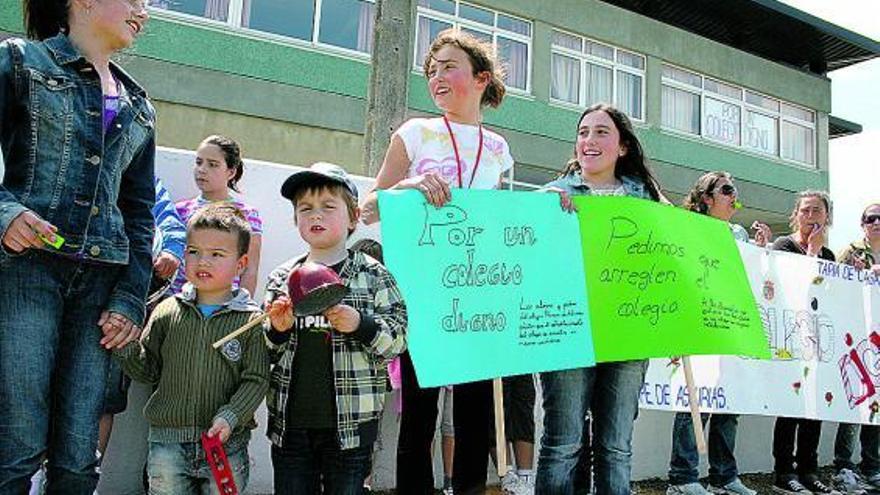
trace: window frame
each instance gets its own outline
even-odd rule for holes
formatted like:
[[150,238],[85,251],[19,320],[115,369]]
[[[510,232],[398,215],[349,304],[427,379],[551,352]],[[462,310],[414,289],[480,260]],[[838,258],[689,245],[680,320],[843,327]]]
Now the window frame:
[[[148,14],[152,17],[174,21],[186,24],[209,28],[223,32],[230,32],[253,39],[270,41],[323,52],[327,52],[347,58],[369,63],[371,58],[370,51],[364,52],[319,41],[320,33],[320,20],[324,0],[315,0],[315,10],[312,21],[312,35],[310,40],[305,40],[291,36],[261,30],[242,25],[244,0],[229,0],[227,14],[227,20],[223,21],[158,7],[147,5]],[[375,9],[376,0],[360,0],[374,5]]]
[[[630,119],[643,124],[646,120],[647,107],[646,103],[647,69],[647,59],[645,55],[630,49],[623,48],[555,27],[551,29],[550,52],[550,66],[552,71],[554,54],[575,59],[579,62],[580,75],[579,73],[578,103],[574,103],[552,97],[552,74],[548,99],[551,103],[567,107],[574,107],[580,110],[587,108],[586,101],[586,64],[588,63],[610,69],[612,73],[611,88],[612,103],[619,108],[618,100],[618,72],[621,71],[641,78],[640,96],[641,100],[641,116],[637,118],[626,114]],[[554,31],[567,36],[578,38],[581,42],[581,51],[554,44],[553,37]],[[594,43],[612,48],[612,60],[584,52],[588,43]],[[618,61],[618,51],[629,53],[641,58],[644,65],[644,69],[638,69],[622,63]]]
[[[818,169],[817,143],[818,139],[817,130],[818,112],[801,105],[740,85],[663,61],[661,65],[661,88],[665,86],[688,92],[700,96],[700,128],[698,133],[692,133],[668,126],[661,121],[660,125],[663,130],[706,141],[728,148],[732,148],[766,158],[771,158],[786,163],[793,164],[801,168]],[[740,108],[739,145],[731,144],[705,135],[706,97],[736,105]],[[770,153],[746,145],[746,117],[749,112],[775,119],[776,141],[774,152]],[[812,132],[812,158],[809,163],[783,157],[783,139],[782,126],[785,122],[807,128]],[[681,82],[666,76],[662,71],[665,66],[700,78],[700,87]],[[705,89],[707,79],[739,89],[741,98],[737,99]],[[747,101],[748,93],[775,101],[778,105],[778,110],[773,110]],[[787,115],[782,111],[785,105],[804,111],[812,115],[813,122]]]
[[[436,21],[451,24],[454,29],[465,29],[490,34],[496,57],[498,53],[498,37],[500,36],[509,40],[524,43],[527,50],[526,84],[525,89],[512,86],[505,83],[506,88],[509,93],[524,96],[532,96],[532,80],[534,23],[527,19],[489,7],[470,2],[458,0],[449,0],[455,3],[455,14],[450,14],[430,9],[419,4],[418,0],[415,0],[416,6],[412,48],[413,71],[422,74],[422,60],[419,56],[419,19],[423,17]],[[460,16],[460,8],[462,4],[493,12],[493,27]],[[500,14],[527,23],[530,27],[530,32],[528,36],[498,27],[498,18]]]

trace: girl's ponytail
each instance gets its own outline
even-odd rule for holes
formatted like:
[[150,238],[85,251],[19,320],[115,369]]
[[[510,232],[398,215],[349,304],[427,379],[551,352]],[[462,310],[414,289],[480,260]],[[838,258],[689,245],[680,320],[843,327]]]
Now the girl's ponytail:
[[496,69],[490,71],[490,79],[483,93],[481,100],[481,105],[496,108],[501,104],[506,93],[506,88],[502,79],[502,73]]
[[43,40],[56,35],[60,32],[68,30],[69,22],[69,11],[68,0],[23,0],[23,11],[24,23],[28,37],[37,40]]
[[708,206],[705,201],[705,197],[712,194],[714,192],[718,182],[722,179],[732,180],[729,173],[723,171],[707,172],[699,178],[684,199],[682,206],[686,209],[697,213],[708,214]]

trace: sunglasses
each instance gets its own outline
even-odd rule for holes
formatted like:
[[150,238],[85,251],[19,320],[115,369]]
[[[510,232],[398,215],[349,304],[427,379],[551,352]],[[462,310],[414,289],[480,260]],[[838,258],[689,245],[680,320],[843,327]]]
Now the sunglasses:
[[880,215],[869,215],[862,218],[862,224],[865,225],[874,224],[880,221]]
[[729,184],[723,184],[718,190],[719,193],[725,196],[735,196],[738,194],[737,190],[733,185]]

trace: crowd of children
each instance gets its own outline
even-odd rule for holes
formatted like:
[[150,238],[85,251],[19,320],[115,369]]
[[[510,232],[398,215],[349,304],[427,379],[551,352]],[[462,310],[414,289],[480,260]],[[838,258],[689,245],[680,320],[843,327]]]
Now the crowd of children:
[[[347,243],[359,224],[380,220],[376,190],[415,189],[436,207],[450,201],[452,188],[500,189],[514,161],[504,137],[482,126],[482,108],[500,106],[505,94],[503,74],[490,45],[460,31],[442,31],[428,49],[423,68],[430,94],[442,117],[409,119],[394,133],[374,188],[364,199],[343,168],[322,162],[291,175],[282,185],[280,195],[292,204],[296,229],[309,248],[271,271],[262,304],[255,302],[262,233],[261,215],[236,194],[244,170],[240,145],[226,136],[208,136],[197,148],[193,174],[200,196],[171,205],[167,192],[154,179],[154,112],[143,90],[109,58],[130,45],[149,17],[142,1],[23,0],[30,41],[15,39],[0,43],[0,142],[4,144],[5,173],[0,192],[0,399],[7,411],[0,425],[0,493],[27,493],[31,475],[46,461],[46,493],[93,493],[97,482],[95,449],[103,453],[114,415],[125,408],[125,381],[110,363],[110,355],[127,376],[154,387],[143,413],[149,425],[146,475],[150,494],[219,493],[204,442],[218,438],[226,450],[225,468],[241,491],[247,486],[250,466],[247,449],[257,407],[266,399],[275,494],[360,494],[369,480],[389,383],[402,387],[396,474],[397,493],[408,495],[434,494],[432,458],[439,399],[443,395],[444,494],[482,494],[487,488],[487,464],[495,446],[491,381],[444,388],[420,388],[406,347],[407,309],[397,285],[372,244],[350,250]],[[635,360],[539,374],[545,422],[535,471],[535,380],[531,375],[505,378],[506,429],[516,467],[501,485],[510,494],[630,494],[632,437],[647,360]],[[574,195],[629,196],[667,203],[626,114],[605,103],[588,107],[575,124],[573,157],[543,192],[559,194],[562,209],[572,212]],[[698,457],[689,417],[680,413],[674,420],[668,494],[755,494],[739,479],[734,452],[737,416],[709,415],[709,486],[698,483]],[[817,477],[818,420],[777,418],[772,442],[778,493],[838,493]],[[861,427],[862,464],[851,461],[858,426],[841,424],[836,440],[834,486],[852,494],[880,488],[880,430]],[[824,192],[800,193],[791,217],[792,234],[778,238],[771,248],[835,260],[825,244],[832,206]],[[308,262],[329,266],[348,289],[341,300],[315,315],[298,312],[287,282],[292,273]],[[683,207],[728,222],[736,212],[738,192],[729,173],[711,172],[697,180]],[[880,205],[872,204],[861,216],[866,238],[849,245],[839,260],[880,273]],[[33,102],[44,91],[47,105],[61,104],[48,95],[58,83],[74,85],[69,108],[78,118],[55,124]],[[149,309],[145,300],[152,275],[157,302],[173,278],[169,296]],[[773,233],[758,221],[753,242],[766,246]],[[212,344],[248,323],[258,328],[227,340],[215,350]],[[733,237],[748,242],[748,232],[731,222]],[[150,247],[154,224],[161,234]]]

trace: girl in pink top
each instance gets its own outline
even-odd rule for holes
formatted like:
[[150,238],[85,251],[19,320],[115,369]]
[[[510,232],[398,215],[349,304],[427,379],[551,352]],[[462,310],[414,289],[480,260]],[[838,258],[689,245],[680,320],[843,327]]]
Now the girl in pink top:
[[[206,204],[217,202],[229,202],[241,210],[250,225],[252,232],[248,256],[249,261],[244,270],[234,282],[233,287],[245,288],[253,297],[257,283],[261,249],[262,221],[257,210],[233,196],[233,192],[238,193],[237,185],[243,174],[243,163],[239,144],[231,138],[219,135],[212,135],[202,141],[196,151],[196,157],[193,170],[196,184],[201,192],[199,196],[177,202],[175,206],[182,221],[187,223],[192,214]],[[173,294],[179,293],[186,280],[180,269],[172,287]]]

